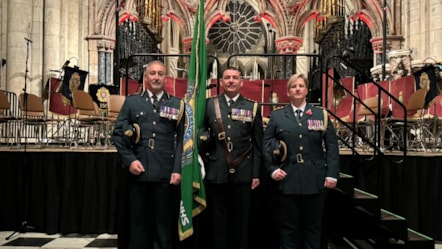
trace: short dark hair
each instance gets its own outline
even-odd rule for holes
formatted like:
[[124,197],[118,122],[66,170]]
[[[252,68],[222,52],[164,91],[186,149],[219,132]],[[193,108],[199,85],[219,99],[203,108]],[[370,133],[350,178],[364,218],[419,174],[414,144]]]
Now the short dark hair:
[[242,73],[240,69],[236,67],[232,66],[229,66],[223,70],[221,76],[223,75],[225,71],[230,70],[234,70],[239,72],[241,76]]

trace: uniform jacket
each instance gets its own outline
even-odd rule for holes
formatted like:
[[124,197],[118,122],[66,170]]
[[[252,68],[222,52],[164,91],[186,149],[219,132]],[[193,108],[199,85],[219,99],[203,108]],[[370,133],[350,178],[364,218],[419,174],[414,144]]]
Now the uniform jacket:
[[259,178],[260,164],[262,164],[262,139],[263,131],[261,111],[259,105],[254,101],[247,99],[240,95],[236,102],[229,106],[223,93],[218,97],[223,126],[226,133],[226,139],[233,147],[231,152],[232,160],[237,158],[252,146],[252,150],[245,160],[235,168],[237,170],[233,174],[228,172],[229,168],[227,162],[224,148],[218,139],[219,132],[214,104],[214,98],[209,98],[207,102],[204,126],[200,131],[200,137],[205,135],[208,139],[204,141],[199,140],[199,147],[200,153],[205,159],[206,180],[215,183],[226,183],[230,181],[247,183],[251,182],[252,178]]
[[[283,181],[277,182],[278,187],[283,193],[290,194],[313,194],[325,191],[324,182],[326,177],[332,177],[338,180],[340,167],[339,156],[339,151],[336,134],[332,122],[328,122],[325,128],[325,121],[328,117],[322,109],[307,104],[300,120],[301,125],[299,125],[295,117],[292,106],[288,105],[284,108],[273,111],[271,115],[270,120],[264,132],[263,145],[266,151],[264,155],[266,171],[270,174],[280,166],[288,174]],[[287,158],[281,166],[272,160],[272,156],[273,150],[271,146],[276,140],[281,140],[285,142],[287,147]]]
[[[168,93],[164,92],[158,104],[154,107],[146,91],[141,95],[133,95],[127,97],[122,107],[116,122],[112,138],[120,155],[124,167],[129,166],[131,162],[138,159],[143,165],[145,169],[144,173],[138,176],[138,181],[166,182],[170,180],[171,173],[181,173],[181,159],[183,147],[184,119],[181,120],[184,104],[179,98],[171,96]],[[136,144],[124,134],[135,123],[140,126],[140,141]]]

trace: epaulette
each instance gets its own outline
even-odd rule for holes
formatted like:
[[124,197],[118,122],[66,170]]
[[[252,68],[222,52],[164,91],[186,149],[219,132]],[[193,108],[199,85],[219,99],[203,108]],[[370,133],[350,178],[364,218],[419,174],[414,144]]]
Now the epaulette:
[[248,101],[257,103],[258,102],[254,100],[243,96],[245,100],[249,100]]
[[279,105],[281,106],[278,106],[274,109],[272,110],[275,111],[285,108],[285,106],[281,105],[283,106]]
[[180,100],[182,99],[176,96],[168,94],[170,93],[165,92],[166,95],[167,93],[167,98],[170,99],[176,99]]
[[323,110],[324,118],[324,135],[326,131],[327,130],[328,122],[328,111],[325,109],[321,109]]
[[180,102],[180,106],[178,115],[177,120],[177,128],[178,126],[179,125],[182,118],[184,114],[185,108],[185,103],[184,99],[181,99]]
[[253,111],[253,121],[255,119],[258,108],[258,103],[256,102],[254,102]]
[[134,93],[135,94],[130,94],[125,97],[128,97],[129,98],[142,97],[142,94]]

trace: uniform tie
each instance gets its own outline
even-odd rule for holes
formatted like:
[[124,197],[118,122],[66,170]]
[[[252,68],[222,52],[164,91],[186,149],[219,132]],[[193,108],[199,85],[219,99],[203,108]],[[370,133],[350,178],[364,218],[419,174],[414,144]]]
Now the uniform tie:
[[232,106],[235,101],[232,99],[231,98],[228,102],[230,107],[231,106]]
[[153,106],[156,106],[158,103],[158,98],[156,94],[153,94],[152,97],[152,102]]
[[297,109],[295,112],[295,117],[298,123],[300,123],[300,119],[302,111],[303,110]]

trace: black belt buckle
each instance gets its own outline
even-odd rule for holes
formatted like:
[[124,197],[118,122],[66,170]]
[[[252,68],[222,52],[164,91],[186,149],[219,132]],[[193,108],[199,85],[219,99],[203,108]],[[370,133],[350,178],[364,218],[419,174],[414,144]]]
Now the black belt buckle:
[[302,156],[303,155],[299,153],[295,155],[297,156],[296,157],[297,163],[304,163],[304,161]]

